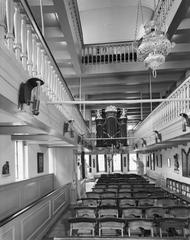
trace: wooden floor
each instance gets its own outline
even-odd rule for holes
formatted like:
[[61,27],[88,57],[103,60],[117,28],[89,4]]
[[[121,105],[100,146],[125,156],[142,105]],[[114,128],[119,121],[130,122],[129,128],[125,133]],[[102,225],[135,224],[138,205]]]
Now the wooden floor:
[[57,238],[68,237],[69,235],[69,227],[68,218],[73,217],[73,213],[72,209],[68,209],[68,211],[63,214],[53,226],[48,232],[44,238],[41,240],[54,240],[52,239]]

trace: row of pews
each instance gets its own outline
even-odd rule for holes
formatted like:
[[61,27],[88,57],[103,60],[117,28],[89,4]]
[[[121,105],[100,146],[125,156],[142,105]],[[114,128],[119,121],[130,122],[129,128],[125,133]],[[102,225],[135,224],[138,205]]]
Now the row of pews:
[[189,232],[190,207],[187,202],[173,195],[149,182],[148,180],[141,176],[133,174],[111,174],[109,175],[103,175],[99,178],[91,192],[86,192],[86,197],[81,199],[80,204],[76,205],[74,209],[75,213],[75,217],[69,219],[70,227],[70,236],[84,237],[91,236],[106,237],[111,236],[122,237],[126,236],[127,237],[135,236],[140,237],[186,237]]

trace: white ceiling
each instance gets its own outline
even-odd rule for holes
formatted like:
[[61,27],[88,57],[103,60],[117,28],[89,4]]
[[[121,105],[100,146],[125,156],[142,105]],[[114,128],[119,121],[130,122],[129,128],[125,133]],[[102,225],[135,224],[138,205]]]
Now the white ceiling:
[[[136,26],[140,27],[144,23],[148,21],[152,16],[154,8],[154,0],[142,0],[141,3],[142,8],[140,7],[138,12],[138,0],[77,0],[78,4],[81,22],[83,35],[83,39],[85,44],[90,44],[114,42],[129,41],[134,41],[136,36],[135,33]],[[137,19],[137,14],[138,16],[138,22]]]

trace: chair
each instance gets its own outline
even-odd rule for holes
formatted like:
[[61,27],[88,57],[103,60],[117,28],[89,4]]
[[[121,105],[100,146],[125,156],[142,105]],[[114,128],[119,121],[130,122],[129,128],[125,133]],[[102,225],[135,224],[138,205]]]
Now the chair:
[[102,198],[100,201],[100,206],[117,206],[117,199],[115,198]]
[[88,218],[71,218],[73,219],[69,219],[70,227],[70,236],[95,236],[95,231],[96,219]]
[[118,218],[118,208],[116,207],[108,207],[104,206],[106,207],[102,207],[98,209],[98,218],[107,217]]
[[90,218],[96,218],[96,209],[95,207],[81,206],[80,207],[76,207],[75,209],[76,213],[76,217],[81,218],[81,217]]
[[89,198],[100,198],[100,194],[102,193],[96,192],[86,192],[86,197]]
[[167,209],[162,207],[157,207],[151,206],[153,207],[145,208],[145,217],[148,218],[158,218],[165,217],[166,213],[167,213]]
[[119,199],[119,207],[121,208],[133,206],[136,206],[136,200],[134,199],[123,198]]
[[123,236],[123,234],[125,223],[124,219],[116,218],[101,218],[99,219],[98,220],[99,232],[99,236]]
[[105,189],[103,188],[96,188],[96,187],[92,189],[93,192],[100,193],[105,191]]
[[186,206],[171,206],[173,207],[168,207],[169,213],[170,215],[176,218],[179,218],[186,219],[190,218],[190,207]]
[[82,201],[82,205],[85,206],[91,207],[95,207],[99,206],[99,199],[97,198],[85,198],[81,199]]
[[122,208],[121,210],[122,214],[122,218],[142,218],[142,209],[140,208]]
[[129,192],[119,192],[118,195],[119,198],[131,198],[132,196],[133,195]]
[[160,237],[164,237],[164,236],[168,237],[183,236],[183,237],[185,236],[184,231],[187,225],[187,221],[183,219],[171,218],[164,218],[159,220],[158,224],[160,231]]
[[128,236],[130,237],[132,235],[145,236],[149,235],[148,236],[154,237],[154,225],[152,220],[144,219],[130,219],[132,220],[127,220],[128,232]]
[[101,193],[100,192],[100,197],[103,198],[115,198],[117,194],[115,193],[117,192],[111,192],[105,191]]
[[138,199],[138,200],[137,203],[138,201],[138,206],[153,206],[154,204],[154,199],[148,198],[144,198],[142,199]]
[[165,198],[156,198],[154,201],[154,206],[164,206],[162,207],[173,206],[178,205],[178,203],[177,199],[172,198],[168,198],[164,197]]

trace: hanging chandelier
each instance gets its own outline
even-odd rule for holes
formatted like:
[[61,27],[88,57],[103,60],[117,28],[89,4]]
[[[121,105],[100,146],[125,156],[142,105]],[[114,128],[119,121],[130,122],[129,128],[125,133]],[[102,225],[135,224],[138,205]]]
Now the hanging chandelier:
[[144,61],[146,67],[152,69],[153,76],[156,77],[156,71],[159,67],[161,64],[165,63],[165,57],[169,54],[171,50],[175,45],[175,44],[169,41],[165,32],[162,30],[160,25],[154,21],[151,21],[144,25],[144,34],[137,49],[138,61]]

